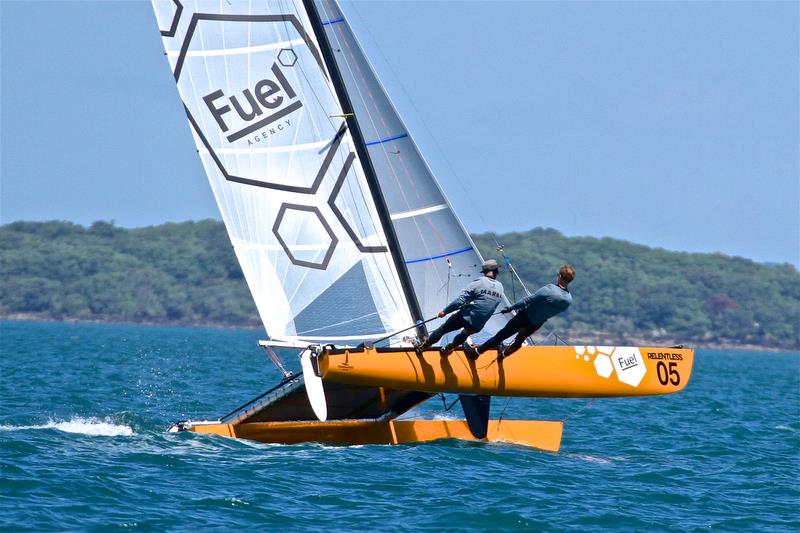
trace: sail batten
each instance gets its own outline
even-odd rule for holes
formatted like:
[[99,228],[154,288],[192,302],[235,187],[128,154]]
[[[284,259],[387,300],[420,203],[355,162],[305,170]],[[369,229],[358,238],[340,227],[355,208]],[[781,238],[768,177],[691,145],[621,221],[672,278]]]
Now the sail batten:
[[429,257],[424,257],[415,259],[407,260],[405,264],[411,264],[420,263],[453,256],[469,252],[474,252],[474,248],[472,246],[468,246],[461,249],[447,252],[433,256]]
[[371,146],[381,144],[392,141],[397,140],[408,137],[408,133],[403,133],[386,138],[373,141],[366,143],[366,146]]
[[[305,41],[301,39],[296,39],[272,44],[244,47],[215,49],[193,50],[188,50],[183,54],[187,57],[220,56],[229,55],[245,54],[273,50],[279,50],[284,48],[288,48],[305,45]],[[169,51],[165,53],[171,57],[177,57],[181,55],[181,51]]]
[[[301,152],[307,150],[318,150],[324,148],[330,144],[330,140],[317,141],[319,142],[292,145],[290,146],[283,146],[252,148],[215,148],[214,152],[217,154],[232,154],[239,155],[262,154],[274,153],[295,152]],[[211,152],[208,149],[204,148],[197,151],[202,155],[210,155]]]
[[391,214],[390,216],[392,220],[396,220],[418,216],[449,208],[448,204],[440,204],[432,206],[414,210],[400,212]]

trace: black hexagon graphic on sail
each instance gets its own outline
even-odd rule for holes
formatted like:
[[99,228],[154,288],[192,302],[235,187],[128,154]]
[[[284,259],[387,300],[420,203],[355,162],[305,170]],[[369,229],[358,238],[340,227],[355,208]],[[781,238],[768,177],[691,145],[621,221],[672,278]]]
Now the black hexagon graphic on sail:
[[278,55],[278,61],[282,66],[287,67],[293,67],[296,63],[298,58],[294,50],[290,49],[281,49]]
[[[276,237],[292,263],[299,266],[316,269],[325,270],[329,264],[338,240],[330,227],[316,207],[295,204],[283,203],[280,208],[272,229],[273,233]],[[303,232],[311,242],[296,243],[292,245],[288,244],[297,238],[285,239],[281,232],[283,226],[289,226],[294,235],[298,233],[297,228],[306,228]],[[327,242],[313,242],[313,240],[323,234],[327,236]],[[317,259],[319,254],[317,250],[326,249],[322,260]],[[310,249],[303,250],[302,246],[310,246]]]
[[183,7],[179,0],[172,0],[174,7],[173,16],[170,25],[169,29],[165,30],[160,30],[161,35],[167,37],[174,37],[176,32],[177,28],[183,9]]
[[368,246],[363,243],[356,231],[349,222],[345,215],[336,203],[345,182],[355,159],[355,153],[349,153],[328,199],[327,203],[359,251],[363,253],[371,253],[388,252],[387,248],[383,246]]

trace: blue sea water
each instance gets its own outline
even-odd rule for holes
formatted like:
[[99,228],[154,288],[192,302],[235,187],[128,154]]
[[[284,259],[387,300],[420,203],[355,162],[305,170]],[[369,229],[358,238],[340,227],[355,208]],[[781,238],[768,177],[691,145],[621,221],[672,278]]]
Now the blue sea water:
[[[383,446],[270,445],[191,433],[170,434],[165,431],[175,420],[215,418],[267,388],[279,377],[256,344],[259,332],[214,329],[0,322],[0,530],[39,531],[133,529],[160,531],[258,529],[264,530],[407,531],[527,530],[534,531],[800,531],[800,354],[699,351],[691,383],[681,394],[662,397],[602,399],[493,399],[493,417],[566,420],[561,452],[553,454],[513,445],[444,441],[417,445]],[[442,416],[442,402],[434,398],[420,408],[424,416]]]

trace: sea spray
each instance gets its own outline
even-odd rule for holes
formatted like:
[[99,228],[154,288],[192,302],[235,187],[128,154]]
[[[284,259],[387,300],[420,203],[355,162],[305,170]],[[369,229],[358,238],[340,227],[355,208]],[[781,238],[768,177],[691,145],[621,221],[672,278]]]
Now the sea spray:
[[93,417],[86,418],[78,416],[67,420],[49,420],[47,423],[38,425],[0,425],[0,431],[21,431],[51,429],[55,429],[63,432],[80,434],[94,436],[132,436],[135,434],[132,428],[126,425],[117,424],[108,419],[100,419]]

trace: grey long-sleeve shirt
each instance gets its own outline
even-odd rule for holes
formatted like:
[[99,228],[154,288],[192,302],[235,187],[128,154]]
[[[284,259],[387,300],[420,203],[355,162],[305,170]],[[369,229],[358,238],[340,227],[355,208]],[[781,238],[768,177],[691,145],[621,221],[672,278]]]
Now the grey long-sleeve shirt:
[[[476,330],[482,329],[504,297],[504,289],[500,282],[486,276],[482,276],[465,287],[457,298],[448,304],[443,311],[449,313],[461,308],[461,313],[467,323]],[[469,303],[470,305],[462,307]]]
[[550,318],[564,311],[571,305],[572,297],[568,290],[563,289],[555,284],[549,284],[542,287],[532,294],[511,306],[511,310],[524,310],[530,323],[535,325],[542,324]]

